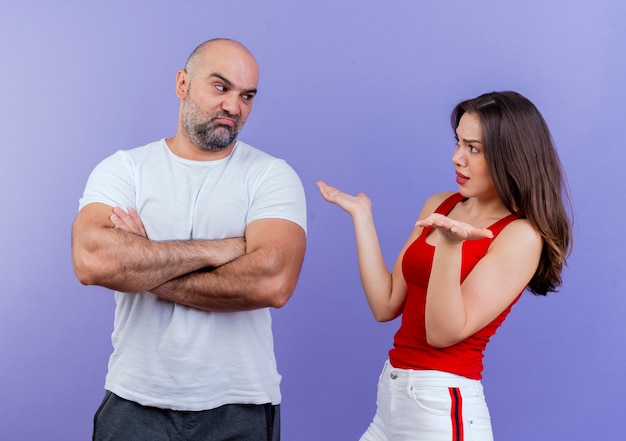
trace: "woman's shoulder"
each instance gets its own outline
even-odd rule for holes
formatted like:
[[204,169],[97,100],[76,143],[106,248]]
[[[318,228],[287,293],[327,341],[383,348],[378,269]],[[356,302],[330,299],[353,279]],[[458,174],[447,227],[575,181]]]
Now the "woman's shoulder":
[[514,236],[522,235],[527,239],[535,236],[540,238],[541,236],[540,232],[537,230],[527,218],[518,218],[513,220],[506,225],[502,231]]
[[427,199],[423,206],[421,213],[420,218],[426,217],[435,212],[435,211],[443,202],[456,193],[452,191],[443,191],[432,195]]
[[498,235],[498,243],[506,243],[512,246],[517,247],[523,246],[525,247],[541,249],[543,244],[543,240],[540,233],[531,223],[528,219],[521,218],[510,221]]

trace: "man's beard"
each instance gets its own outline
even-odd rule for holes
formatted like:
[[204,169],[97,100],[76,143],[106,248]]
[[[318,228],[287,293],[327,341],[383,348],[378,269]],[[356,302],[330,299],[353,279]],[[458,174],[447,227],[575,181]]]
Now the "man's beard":
[[[184,101],[182,112],[182,125],[190,140],[204,151],[217,152],[224,150],[236,140],[241,128],[239,116],[230,115],[227,111],[219,111],[209,116],[208,121],[196,104],[189,96]],[[216,124],[215,120],[219,118],[230,118],[235,121],[235,125],[231,126],[223,124]]]

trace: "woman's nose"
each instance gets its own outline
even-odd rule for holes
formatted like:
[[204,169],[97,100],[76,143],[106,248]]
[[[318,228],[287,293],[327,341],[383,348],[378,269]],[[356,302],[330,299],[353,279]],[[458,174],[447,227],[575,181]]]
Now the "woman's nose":
[[457,146],[453,155],[451,159],[453,164],[456,166],[465,166],[466,162],[463,154],[462,149]]

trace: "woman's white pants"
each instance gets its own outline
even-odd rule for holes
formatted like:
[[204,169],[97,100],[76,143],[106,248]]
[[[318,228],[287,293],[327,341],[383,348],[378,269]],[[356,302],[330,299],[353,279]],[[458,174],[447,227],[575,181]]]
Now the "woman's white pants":
[[365,434],[361,437],[361,441],[493,441],[492,431],[489,412],[486,403],[481,382],[447,372],[428,370],[408,370],[395,368],[387,361],[378,382],[377,409],[373,420]]

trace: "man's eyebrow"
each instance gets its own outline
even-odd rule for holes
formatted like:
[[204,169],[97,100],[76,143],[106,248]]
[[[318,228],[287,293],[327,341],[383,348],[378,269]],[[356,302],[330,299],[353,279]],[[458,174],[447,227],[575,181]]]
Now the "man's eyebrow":
[[[234,88],[234,84],[229,80],[222,75],[214,72],[210,74],[210,77],[214,77],[219,79],[226,84],[229,88]],[[256,94],[258,89],[254,88],[250,88],[252,89],[248,89],[242,90],[243,93],[252,94]]]
[[210,77],[214,77],[218,78],[228,85],[230,87],[234,86],[233,85],[231,81],[226,78],[222,75],[218,73],[212,73],[211,72]]

